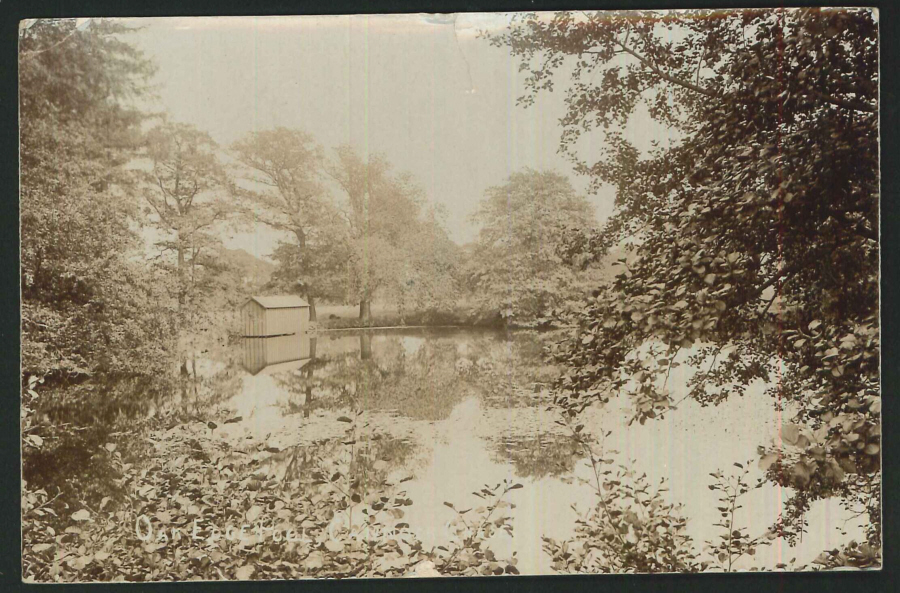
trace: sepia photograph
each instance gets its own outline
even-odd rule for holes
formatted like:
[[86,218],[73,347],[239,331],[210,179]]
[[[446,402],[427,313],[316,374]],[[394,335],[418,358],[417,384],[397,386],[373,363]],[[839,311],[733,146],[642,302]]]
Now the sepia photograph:
[[21,315],[21,577],[28,583],[60,583],[464,577],[584,574],[870,571],[882,569],[879,12],[873,8],[764,8],[491,13],[37,18],[18,22],[19,198]]

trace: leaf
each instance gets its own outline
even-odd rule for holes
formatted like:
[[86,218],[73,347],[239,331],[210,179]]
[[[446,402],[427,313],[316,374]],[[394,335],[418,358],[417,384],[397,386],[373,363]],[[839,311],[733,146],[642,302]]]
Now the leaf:
[[337,421],[342,422],[348,423],[352,422],[352,419],[346,416],[341,416],[337,418]]
[[32,434],[26,437],[26,441],[33,445],[34,447],[38,448],[43,445],[43,440],[40,436]]
[[89,511],[85,509],[81,509],[73,514],[71,518],[76,521],[86,521],[90,519],[91,515]]
[[344,551],[344,544],[338,541],[334,540],[330,540],[324,544],[325,548],[332,552],[337,553]]
[[763,471],[767,471],[778,459],[778,455],[774,453],[769,453],[761,458],[759,462],[759,468]]
[[321,552],[317,551],[310,554],[306,559],[303,564],[307,569],[313,569],[313,570],[322,568],[325,564],[326,557]]
[[260,515],[263,511],[262,506],[254,505],[247,511],[246,515],[247,521],[251,522],[255,521]]
[[681,300],[677,302],[672,306],[676,309],[683,309],[687,307],[689,303],[685,300]]
[[520,483],[516,483],[508,488],[508,490],[514,490],[523,488],[523,485]]
[[801,462],[797,462],[791,467],[791,472],[797,482],[801,487],[805,487],[810,481],[812,473],[809,467],[805,464]]
[[235,576],[237,580],[249,580],[254,574],[256,570],[254,565],[247,564],[241,567],[235,571]]
[[791,445],[797,444],[800,435],[799,426],[792,424],[786,424],[781,427],[781,437],[783,441]]
[[32,546],[32,551],[36,553],[40,553],[50,549],[55,545],[51,543],[42,543],[40,544],[36,544]]
[[107,443],[106,445],[105,443],[105,448],[108,452],[112,453],[116,450],[117,446],[115,443]]
[[814,320],[808,324],[808,328],[811,332],[820,326],[821,326],[822,322],[819,320]]
[[707,274],[704,278],[704,282],[709,285],[710,285],[714,284],[717,278],[717,275],[713,273],[709,273],[711,274]]

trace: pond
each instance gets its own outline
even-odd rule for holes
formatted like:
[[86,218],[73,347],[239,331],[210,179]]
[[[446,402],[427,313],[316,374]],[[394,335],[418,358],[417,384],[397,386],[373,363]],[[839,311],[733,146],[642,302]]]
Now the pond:
[[[347,426],[337,420],[359,409],[367,438],[381,440],[380,458],[393,478],[400,479],[413,502],[404,519],[426,546],[438,545],[448,537],[447,523],[455,516],[445,500],[461,508],[482,504],[472,493],[508,478],[524,485],[508,494],[514,536],[500,531],[491,538],[490,547],[499,555],[517,555],[521,574],[552,574],[551,559],[542,549],[542,536],[564,539],[572,535],[579,512],[586,512],[595,501],[593,490],[578,479],[592,477],[590,462],[583,458],[550,404],[549,386],[560,371],[542,359],[543,342],[554,336],[531,331],[511,332],[463,329],[406,329],[322,332],[314,335],[251,339],[201,355],[188,366],[188,374],[204,387],[204,405],[231,420],[214,428],[216,436],[236,447],[249,440],[263,442],[273,465],[287,466],[296,448],[340,437]],[[615,398],[604,408],[584,411],[585,430],[597,434],[611,432],[605,443],[610,455],[657,483],[666,479],[668,501],[681,504],[697,549],[720,534],[717,493],[709,489],[711,472],[732,470],[734,462],[751,462],[751,483],[764,474],[757,467],[757,449],[777,436],[782,417],[760,383],[717,407],[702,407],[689,399],[658,421],[629,424],[630,412],[626,398]],[[822,551],[838,547],[852,536],[861,540],[864,516],[855,518],[835,500],[815,502],[809,514],[810,530],[794,548],[779,540],[739,562],[737,568],[770,568],[796,557],[798,563],[808,563]],[[749,493],[735,523],[763,534],[777,519],[791,491],[768,484]],[[683,365],[668,380],[676,402],[684,391],[689,373]]]

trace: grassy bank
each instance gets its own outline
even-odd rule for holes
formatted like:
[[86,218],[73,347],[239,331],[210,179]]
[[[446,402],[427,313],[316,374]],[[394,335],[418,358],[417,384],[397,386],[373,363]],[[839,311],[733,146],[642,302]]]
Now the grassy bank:
[[447,311],[421,311],[405,312],[402,316],[394,305],[373,303],[371,309],[371,320],[364,324],[359,318],[359,306],[347,305],[317,305],[317,324],[320,329],[340,329],[370,327],[431,326],[444,326],[499,327],[504,325],[503,320],[496,314],[489,314],[470,306],[460,306]]

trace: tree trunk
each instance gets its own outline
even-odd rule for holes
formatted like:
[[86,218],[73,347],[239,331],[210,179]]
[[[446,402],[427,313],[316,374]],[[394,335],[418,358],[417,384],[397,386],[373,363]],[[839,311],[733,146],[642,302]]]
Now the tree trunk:
[[369,325],[371,322],[371,305],[370,300],[365,298],[360,300],[359,309],[359,319],[363,325]]
[[183,307],[185,300],[186,293],[185,286],[184,270],[185,268],[185,259],[184,248],[179,236],[178,242],[177,255],[178,296],[179,310]]
[[317,320],[316,308],[315,301],[315,297],[308,293],[307,292],[306,299],[309,305],[310,310],[309,315],[309,322],[316,322]]

